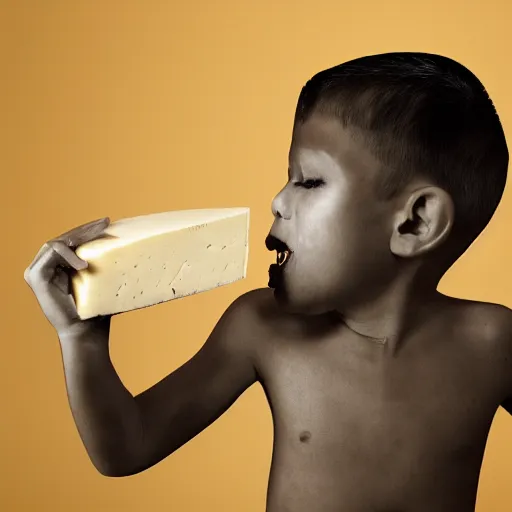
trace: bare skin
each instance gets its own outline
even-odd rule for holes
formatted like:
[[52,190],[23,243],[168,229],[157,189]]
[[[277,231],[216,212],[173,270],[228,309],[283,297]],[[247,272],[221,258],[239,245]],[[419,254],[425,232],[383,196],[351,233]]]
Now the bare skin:
[[267,512],[393,511],[398,512],[444,511],[473,512],[481,463],[489,428],[498,406],[504,403],[512,390],[510,337],[511,311],[501,306],[460,301],[439,295],[427,321],[413,329],[398,349],[353,332],[334,314],[319,315],[314,320],[282,312],[269,289],[258,289],[241,296],[226,311],[202,349],[189,362],[152,387],[134,398],[126,391],[108,357],[108,318],[60,336],[69,398],[77,426],[93,463],[103,475],[120,476],[138,473],[164,459],[218,418],[247,388],[259,381],[268,397],[275,426],[273,455],[268,490]]
[[[352,137],[331,121],[318,118],[295,131],[290,154],[289,182],[274,200],[272,235],[286,242],[294,251],[274,289],[257,289],[240,296],[226,310],[201,350],[189,361],[143,393],[133,397],[120,380],[109,358],[110,317],[80,321],[68,289],[67,272],[86,266],[73,252],[78,245],[101,236],[109,221],[105,218],[72,230],[44,244],[24,276],[58,335],[62,352],[68,397],[75,422],[91,461],[102,475],[121,477],[143,471],[169,456],[222,415],[246,389],[259,382],[268,398],[274,421],[274,446],[267,498],[267,512],[455,512],[473,512],[483,453],[491,422],[500,404],[512,412],[512,314],[506,307],[448,298],[435,291],[439,277],[429,264],[449,237],[454,211],[448,195],[423,179],[416,180],[393,202],[379,201],[374,194],[374,160]],[[308,180],[321,180],[322,185],[310,185]]]
[[281,312],[267,291],[261,290],[255,297],[265,330],[258,352],[258,373],[272,410],[274,423],[274,448],[268,495],[268,512],[299,511],[346,512],[474,511],[479,474],[487,436],[495,412],[511,392],[510,339],[495,334],[511,322],[509,309],[498,306],[460,301],[439,295],[439,302],[433,307],[429,321],[412,329],[399,350],[355,333],[335,317],[327,315],[313,324]]

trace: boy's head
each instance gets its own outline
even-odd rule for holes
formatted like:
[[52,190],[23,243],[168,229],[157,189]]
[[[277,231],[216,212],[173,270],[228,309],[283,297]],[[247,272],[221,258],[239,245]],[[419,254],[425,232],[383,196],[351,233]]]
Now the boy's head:
[[[448,58],[431,54],[406,52],[381,54],[359,58],[321,72],[309,80],[301,91],[296,111],[292,144],[290,151],[290,184],[274,200],[273,209],[277,218],[272,233],[277,237],[301,247],[301,254],[297,251],[286,265],[282,284],[298,305],[300,296],[312,298],[313,282],[307,283],[307,269],[317,268],[321,257],[326,288],[332,282],[331,291],[320,292],[322,303],[334,303],[337,285],[350,287],[350,276],[354,280],[352,293],[364,283],[357,282],[354,264],[359,253],[360,267],[372,282],[382,278],[381,286],[385,287],[392,268],[400,257],[429,256],[436,254],[448,266],[467,248],[489,222],[503,194],[508,166],[508,151],[502,127],[492,102],[480,81],[462,65]],[[329,229],[329,240],[322,239],[320,222]],[[346,257],[344,270],[334,268],[340,257]],[[295,218],[292,227],[281,221],[293,213]],[[343,174],[343,185],[332,171],[336,166]],[[295,268],[300,270],[301,281],[290,278]],[[318,273],[314,281],[316,288],[321,288],[322,280]],[[323,254],[321,247],[328,247],[330,258]],[[354,254],[350,257],[348,244],[352,244]],[[303,181],[319,178],[318,183]],[[337,246],[336,234],[342,238]]]
[[502,127],[493,104],[481,82],[466,68],[452,59],[434,54],[404,52],[374,55],[356,59],[316,74],[303,88],[298,101],[295,122],[302,124],[315,112],[332,115],[361,139],[382,165],[378,187],[379,195],[390,198],[397,194],[413,176],[422,175],[445,190],[453,199],[455,210],[454,231],[471,243],[489,222],[501,198],[505,186],[508,164],[508,151]]

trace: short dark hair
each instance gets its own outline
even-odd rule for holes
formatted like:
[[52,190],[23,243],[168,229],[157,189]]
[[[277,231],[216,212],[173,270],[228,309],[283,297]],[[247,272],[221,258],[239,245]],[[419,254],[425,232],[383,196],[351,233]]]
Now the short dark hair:
[[496,110],[485,88],[475,75],[458,62],[440,55],[415,52],[394,52],[361,57],[320,72],[309,80],[300,93],[295,116],[295,124],[305,122],[313,112],[334,115],[342,124],[361,136],[367,147],[381,163],[383,171],[379,186],[380,192],[391,199],[399,191],[416,172],[425,175],[449,194],[456,205],[454,229],[469,245],[487,225],[500,202],[506,182],[509,155],[505,136]]

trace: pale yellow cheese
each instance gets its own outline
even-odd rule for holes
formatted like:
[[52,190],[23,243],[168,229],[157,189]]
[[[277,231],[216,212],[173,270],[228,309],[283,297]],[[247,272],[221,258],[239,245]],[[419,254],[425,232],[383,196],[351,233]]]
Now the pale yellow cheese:
[[111,315],[154,305],[163,302],[212,289],[246,277],[249,243],[249,208],[222,208],[175,211],[152,214],[119,220],[111,223],[105,230],[106,236],[84,244],[76,249],[76,254],[88,263],[88,268],[77,272],[72,278],[72,291],[79,316],[83,320],[101,315]]

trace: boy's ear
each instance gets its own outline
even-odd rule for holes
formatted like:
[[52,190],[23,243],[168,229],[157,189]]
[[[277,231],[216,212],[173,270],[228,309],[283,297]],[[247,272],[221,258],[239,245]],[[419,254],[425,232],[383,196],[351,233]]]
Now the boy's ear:
[[390,242],[390,248],[393,254],[402,257],[411,257],[420,255],[441,245],[447,238],[453,226],[454,218],[454,207],[452,199],[445,191],[438,187],[430,186],[415,191],[409,196],[405,206],[395,215],[393,230]]

